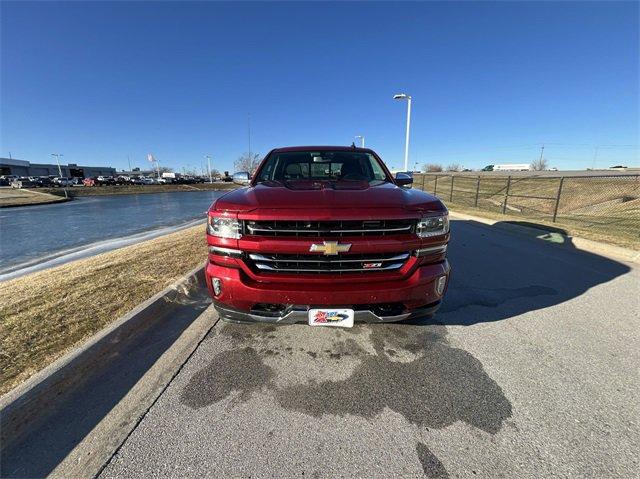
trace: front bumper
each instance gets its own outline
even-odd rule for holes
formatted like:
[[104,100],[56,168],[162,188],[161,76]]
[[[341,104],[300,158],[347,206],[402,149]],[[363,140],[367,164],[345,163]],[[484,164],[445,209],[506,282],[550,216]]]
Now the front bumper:
[[[255,311],[245,312],[226,307],[222,304],[214,301],[214,307],[222,319],[233,322],[257,322],[277,324],[293,324],[301,322],[307,322],[308,318],[308,312],[311,306],[307,305],[291,305],[280,313],[274,315],[270,314],[259,313]],[[380,315],[375,312],[368,309],[354,310],[354,322],[376,323],[397,322],[399,321],[423,318],[433,314],[439,309],[441,301],[411,311],[393,315]]]
[[[404,277],[375,281],[356,278],[349,282],[337,282],[329,278],[307,278],[302,275],[296,283],[274,280],[260,281],[248,276],[242,269],[223,266],[208,261],[205,272],[208,287],[216,308],[222,317],[238,321],[254,321],[276,323],[292,323],[306,321],[308,309],[312,307],[341,307],[355,309],[355,321],[374,322],[388,322],[399,321],[432,314],[436,311],[446,290],[439,295],[436,286],[437,279],[445,275],[447,286],[450,268],[446,259],[436,263],[417,266]],[[212,277],[221,280],[222,290],[218,296],[213,292]],[[264,304],[275,306],[274,311],[265,311],[257,307]],[[387,305],[397,306],[389,309]]]

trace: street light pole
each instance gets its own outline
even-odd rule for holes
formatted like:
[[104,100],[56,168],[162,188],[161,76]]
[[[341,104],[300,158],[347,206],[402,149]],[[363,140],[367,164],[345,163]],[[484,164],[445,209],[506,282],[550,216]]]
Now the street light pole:
[[207,159],[208,171],[209,181],[210,185],[212,183],[211,164],[211,157],[210,155],[206,155],[205,158]]
[[397,100],[407,100],[407,109],[406,132],[405,146],[404,167],[404,171],[408,171],[408,156],[409,148],[410,128],[411,106],[412,97],[409,95],[403,93],[401,94],[396,94],[393,98]]
[[[63,156],[63,154],[55,153],[51,154],[52,157],[53,155],[56,159],[56,160],[59,173],[59,177],[62,178],[62,173],[60,164],[59,159],[59,157]],[[65,194],[65,198],[68,198],[66,187],[67,185],[65,184],[64,192]]]
[[59,157],[64,156],[63,154],[54,153],[50,155],[53,156],[56,158],[57,166],[59,173],[59,177],[62,177],[61,166],[60,167]]

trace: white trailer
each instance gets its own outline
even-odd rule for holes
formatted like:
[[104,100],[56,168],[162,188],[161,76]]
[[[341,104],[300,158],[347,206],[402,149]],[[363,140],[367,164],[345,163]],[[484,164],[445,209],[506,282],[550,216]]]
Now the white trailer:
[[529,164],[497,164],[493,166],[493,171],[527,171],[531,170],[531,168]]

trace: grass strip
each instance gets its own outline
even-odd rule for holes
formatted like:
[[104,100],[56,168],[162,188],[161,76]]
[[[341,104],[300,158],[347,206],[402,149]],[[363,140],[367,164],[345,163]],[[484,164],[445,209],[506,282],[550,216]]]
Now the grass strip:
[[0,188],[0,207],[13,207],[29,205],[45,204],[65,201],[65,198],[51,194],[23,189],[4,188]]
[[[238,185],[233,183],[222,183],[202,183],[190,185],[184,184],[142,185],[118,185],[87,187],[81,186],[77,186],[66,189],[68,195],[72,197],[89,196],[118,195],[165,193],[203,191],[217,191],[221,190],[225,191],[238,188]],[[64,196],[64,188],[42,188],[41,191],[52,194]]]
[[51,363],[107,325],[163,289],[206,260],[206,244],[203,226],[197,226],[147,241],[5,282],[0,283],[0,383],[0,395],[5,393]]

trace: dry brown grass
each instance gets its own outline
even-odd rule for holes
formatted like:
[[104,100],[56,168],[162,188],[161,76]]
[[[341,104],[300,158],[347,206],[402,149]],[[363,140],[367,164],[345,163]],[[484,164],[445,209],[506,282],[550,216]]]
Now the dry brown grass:
[[36,273],[0,284],[0,388],[0,393],[5,393],[113,321],[158,292],[206,260],[206,246],[204,226],[197,226],[158,238]]
[[[145,194],[175,192],[196,191],[212,191],[236,189],[238,185],[230,182],[226,183],[219,182],[210,184],[206,183],[202,183],[190,185],[184,184],[144,185],[121,185],[90,187],[78,186],[67,188],[67,194],[72,197],[85,196],[119,195],[136,194]],[[64,189],[60,188],[44,188],[43,191],[56,195],[60,195],[64,196]]]
[[0,207],[30,205],[51,203],[65,201],[66,198],[46,193],[34,192],[24,189],[4,188],[0,188]]
[[[640,180],[633,176],[591,177],[565,177],[558,206],[556,222],[552,222],[559,186],[559,178],[515,176],[510,182],[506,176],[482,176],[478,186],[477,176],[460,175],[450,176],[439,176],[436,184],[434,175],[416,175],[415,187],[428,191],[434,192],[453,210],[495,219],[525,221],[565,229],[569,234],[640,250]],[[509,196],[506,208],[506,215],[500,215],[509,183]]]

